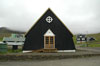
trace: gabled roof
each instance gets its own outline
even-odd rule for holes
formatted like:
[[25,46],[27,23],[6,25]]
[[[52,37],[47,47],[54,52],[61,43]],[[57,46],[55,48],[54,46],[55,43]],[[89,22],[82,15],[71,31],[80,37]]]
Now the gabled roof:
[[55,36],[55,35],[49,28],[48,31],[43,35],[46,36]]
[[18,38],[9,37],[5,37],[4,36],[3,41],[25,41],[25,38],[24,37]]
[[29,31],[33,28],[38,21],[44,16],[46,12],[51,11],[57,18],[58,19],[60,20],[60,21],[66,28],[70,33],[73,37],[73,35],[72,32],[68,29],[64,23],[59,19],[53,11],[49,8],[44,12],[44,13],[35,23],[34,25],[33,23],[33,25],[28,31],[27,33],[26,31],[25,37],[27,35]]

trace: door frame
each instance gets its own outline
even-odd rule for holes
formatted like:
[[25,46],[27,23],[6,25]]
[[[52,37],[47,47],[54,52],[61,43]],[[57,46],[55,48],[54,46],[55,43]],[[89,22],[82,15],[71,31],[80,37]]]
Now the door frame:
[[[48,36],[44,36],[44,49],[55,49],[55,36]],[[48,40],[48,44],[46,44],[46,37],[50,38]],[[54,44],[51,44],[51,42],[50,37],[53,37],[53,42],[52,43]],[[54,47],[51,47],[52,46]]]

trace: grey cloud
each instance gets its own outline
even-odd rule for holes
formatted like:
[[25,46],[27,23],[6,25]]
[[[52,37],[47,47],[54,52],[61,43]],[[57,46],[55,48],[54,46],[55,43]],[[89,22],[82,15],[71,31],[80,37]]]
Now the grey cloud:
[[[45,11],[48,7],[50,7],[64,23],[72,32],[72,33],[76,34],[77,33],[96,33],[100,32],[100,6],[99,8],[100,4],[100,0],[58,0],[60,1],[56,0],[41,0],[43,1],[39,0],[0,0],[0,26],[3,26],[8,27],[15,30],[25,31],[29,31],[28,30]],[[41,4],[39,5],[36,4]]]

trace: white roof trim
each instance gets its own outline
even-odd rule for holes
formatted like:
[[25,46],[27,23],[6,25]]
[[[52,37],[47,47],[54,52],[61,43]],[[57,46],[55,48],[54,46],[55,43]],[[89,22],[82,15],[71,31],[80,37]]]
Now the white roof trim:
[[24,42],[6,42],[8,46],[9,45],[24,45]]
[[49,28],[46,33],[45,32],[44,36],[55,36],[55,35]]

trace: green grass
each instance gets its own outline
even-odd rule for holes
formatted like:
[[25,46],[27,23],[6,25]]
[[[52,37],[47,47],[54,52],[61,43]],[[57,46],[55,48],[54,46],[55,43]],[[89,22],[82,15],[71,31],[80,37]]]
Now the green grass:
[[73,38],[74,43],[77,44],[76,37],[76,35],[74,35]]
[[1,42],[3,38],[0,38],[0,40]]
[[100,47],[100,44],[88,44],[88,47]]
[[90,37],[91,36],[95,38],[96,40],[92,43],[97,43],[95,44],[100,43],[100,33],[97,34],[90,34],[86,36]]
[[6,53],[17,53],[22,52],[22,49],[12,50],[13,49],[8,49],[8,52]]
[[7,52],[0,52],[0,54],[4,54],[13,53],[18,53],[22,52],[22,49],[12,50],[13,49],[8,49]]
[[81,47],[100,47],[100,44],[99,44],[87,43],[84,42],[83,44],[78,43],[77,45],[79,45]]

